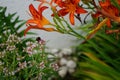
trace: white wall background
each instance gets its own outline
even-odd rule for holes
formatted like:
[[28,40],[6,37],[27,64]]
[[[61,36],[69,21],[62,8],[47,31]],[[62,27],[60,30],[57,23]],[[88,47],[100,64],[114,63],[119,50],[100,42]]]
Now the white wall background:
[[[66,48],[70,47],[75,44],[76,44],[74,40],[76,40],[76,38],[72,36],[58,33],[56,32],[46,32],[41,30],[37,30],[31,29],[33,30],[29,30],[37,33],[40,34],[36,36],[39,36],[43,39],[47,41],[48,41],[47,44],[48,47],[53,48]],[[17,16],[18,15],[21,17],[19,18],[23,20],[27,20],[31,17],[28,15],[29,10],[28,9],[29,4],[33,3],[35,5],[39,4],[39,2],[36,2],[32,0],[0,0],[0,6],[7,6],[7,13],[12,13],[17,12]],[[49,15],[49,11],[44,14],[48,17],[47,15]],[[26,27],[27,26],[24,26],[24,30]]]

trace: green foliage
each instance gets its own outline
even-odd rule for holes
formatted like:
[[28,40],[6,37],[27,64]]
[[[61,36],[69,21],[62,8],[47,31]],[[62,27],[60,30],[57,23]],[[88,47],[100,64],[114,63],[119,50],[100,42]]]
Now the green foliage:
[[[23,25],[24,27],[25,21],[21,20],[19,20],[19,16],[16,17],[16,13],[11,14],[11,13],[6,14],[7,8],[8,7],[4,7],[0,6],[0,43],[4,43],[8,38],[11,34],[13,34],[17,36],[18,37],[22,38],[24,33],[24,30],[22,30]],[[26,42],[29,41],[33,41],[32,38],[27,38],[29,39],[22,39],[24,44]],[[3,50],[1,47],[0,49]]]
[[0,55],[0,77],[1,77],[6,80],[19,80],[24,79],[22,80],[37,79],[43,79],[41,80],[47,79],[53,75],[57,75],[56,71],[53,69],[55,68],[50,65],[54,64],[54,63],[48,60],[47,57],[48,54],[44,52],[44,46],[41,45],[37,42],[38,43],[27,41],[25,45],[24,42],[20,40],[19,39],[18,37],[14,35],[10,35],[7,40],[7,41],[3,42],[5,43],[0,44],[2,49],[1,48]]
[[21,20],[19,20],[19,16],[18,15],[15,19],[16,13],[10,14],[7,15],[6,13],[7,7],[0,7],[0,28],[1,36],[7,37],[10,33],[14,33],[19,36],[22,37],[23,35],[23,31],[17,32],[21,29],[20,28],[26,23]]
[[[16,13],[12,14],[8,14],[7,16],[6,12],[7,8],[5,7],[0,7],[0,42],[0,80],[42,80],[48,80],[46,79],[53,77],[50,75],[57,76],[57,74],[53,67],[51,65],[56,63],[53,62],[48,60],[47,56],[48,54],[44,52],[45,46],[45,44],[40,43],[35,40],[36,39],[30,38],[23,39],[24,30],[21,30],[25,23],[25,21],[19,20],[19,17],[15,17],[16,15]],[[30,33],[27,34],[35,34],[30,32]]]
[[[24,26],[25,22],[25,21],[19,19],[19,16],[16,16],[16,13],[11,14],[11,13],[6,14],[7,7],[0,7],[0,42],[4,42],[4,40],[6,40],[8,38],[9,34],[14,34],[20,37],[23,37],[24,31],[22,28]],[[34,34],[36,33],[32,33],[30,32],[27,34]]]
[[86,41],[78,46],[76,48],[76,53],[82,52],[81,53],[80,55],[77,55],[79,60],[77,69],[75,74],[73,75],[75,76],[82,80],[119,80],[120,78],[120,67],[119,69],[120,65],[120,40],[117,40],[115,35],[112,34],[112,35],[105,34],[104,32],[100,31],[93,37],[93,38],[87,41]]

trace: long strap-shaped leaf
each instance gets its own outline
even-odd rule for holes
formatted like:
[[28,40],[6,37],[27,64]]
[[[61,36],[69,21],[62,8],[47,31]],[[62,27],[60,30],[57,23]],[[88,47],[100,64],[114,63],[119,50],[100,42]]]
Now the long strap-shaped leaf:
[[90,39],[102,26],[103,28],[103,26],[108,20],[108,18],[106,18],[101,22],[100,22],[96,28],[89,32],[90,34],[85,38]]

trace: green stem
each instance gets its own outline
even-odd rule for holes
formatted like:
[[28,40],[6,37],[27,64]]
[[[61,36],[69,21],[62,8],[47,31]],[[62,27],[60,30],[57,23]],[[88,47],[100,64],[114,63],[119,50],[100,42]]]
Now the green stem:
[[84,37],[72,29],[70,25],[68,24],[66,20],[65,21],[63,17],[64,22],[66,23],[68,28],[77,36],[78,36],[78,38],[86,39],[84,38],[86,37]]

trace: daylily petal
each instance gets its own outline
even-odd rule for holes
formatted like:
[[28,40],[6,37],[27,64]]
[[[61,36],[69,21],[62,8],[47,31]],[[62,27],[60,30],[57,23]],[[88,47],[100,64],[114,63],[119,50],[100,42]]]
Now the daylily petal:
[[58,31],[53,28],[46,28],[42,27],[40,28],[37,26],[35,26],[29,25],[25,31],[24,32],[24,36],[25,36],[27,32],[31,29],[38,29],[50,32],[54,31]]
[[[48,25],[52,24],[42,15],[42,13],[43,11],[49,7],[39,5],[38,10],[39,11],[36,10],[32,4],[30,4],[29,9],[31,13],[33,18],[28,20],[27,19],[26,25],[28,26],[24,33],[24,35],[31,29],[39,29],[47,31],[51,32],[49,31],[57,31],[53,28],[46,28],[43,26]],[[46,1],[44,0],[39,0],[42,1]]]
[[33,19],[28,19],[30,20],[27,20],[26,24],[32,24],[30,23],[34,24],[38,24],[39,22],[38,21]]
[[111,22],[109,18],[108,21],[106,23],[108,28],[111,28]]
[[117,8],[114,7],[113,10],[114,10],[114,14],[115,16],[119,16],[120,12]]
[[58,31],[53,28],[41,28],[41,29],[49,32],[56,31]]
[[76,11],[74,11],[78,14],[85,13],[87,13],[87,11],[80,7],[77,7]]
[[34,19],[40,18],[41,16],[41,14],[40,16],[37,10],[36,10],[32,4],[30,4],[29,9]]
[[69,16],[70,21],[73,26],[74,24],[74,13],[72,11]]
[[112,14],[113,13],[108,13],[104,10],[102,9],[97,11],[102,12],[100,13],[107,17],[115,21],[120,22],[120,18],[119,17]]
[[50,4],[52,5],[53,1],[54,2],[58,0],[51,0]]
[[25,36],[27,32],[31,29],[37,29],[37,27],[33,26],[29,26],[25,29],[24,33],[24,37]]
[[94,18],[98,18],[100,16],[100,12],[96,12],[95,14],[92,14],[93,19]]
[[64,8],[64,9],[59,10],[58,13],[59,16],[66,16],[64,15],[68,14],[68,10]]
[[64,1],[60,0],[53,0],[53,2],[57,4],[59,7],[65,7],[66,5],[66,3]]
[[71,0],[73,4],[77,5],[80,1],[81,0]]
[[110,0],[106,0],[105,2],[101,1],[99,1],[99,3],[101,7],[105,7],[110,5]]
[[38,11],[42,19],[42,12],[49,7],[45,6],[42,6],[42,8],[39,4]]
[[76,13],[79,14],[88,12],[81,7],[79,5],[80,0],[53,0],[52,3],[53,1],[57,4],[59,4],[57,5],[61,8],[63,9],[61,9],[58,11],[57,11],[59,16],[64,16],[68,14],[69,13],[70,13],[69,17],[71,24],[74,24],[74,14]]
[[53,2],[57,4],[58,4],[62,1],[60,0],[52,0],[51,3]]
[[120,0],[117,0],[117,1],[120,6]]
[[41,25],[49,25],[50,23],[43,15],[42,20],[40,20]]
[[[38,28],[42,28],[45,23],[48,23],[44,21],[41,22],[36,20],[31,19],[27,21],[26,24],[27,25],[35,25],[33,26],[37,25]],[[44,19],[44,18],[43,17],[43,19]]]

